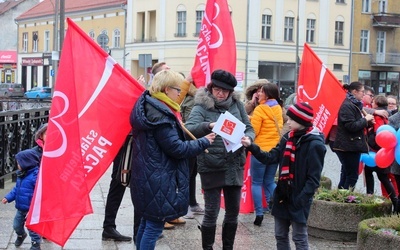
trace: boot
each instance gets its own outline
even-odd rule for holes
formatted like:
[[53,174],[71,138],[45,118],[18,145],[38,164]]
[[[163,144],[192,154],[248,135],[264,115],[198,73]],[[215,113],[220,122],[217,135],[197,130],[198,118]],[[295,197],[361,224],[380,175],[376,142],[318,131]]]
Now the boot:
[[223,246],[223,250],[233,250],[233,248],[236,232],[238,223],[224,223],[222,229],[222,236]]
[[102,234],[102,240],[106,241],[110,240],[119,241],[131,241],[132,239],[132,237],[121,235],[115,228],[111,227],[105,227]]
[[201,227],[199,226],[200,231],[201,229],[202,243],[202,248],[205,250],[213,250],[213,246],[215,239],[216,226],[209,227],[201,226]]
[[397,209],[396,207],[397,211],[396,210],[397,214],[400,214],[400,199],[398,196],[397,205]]
[[397,197],[393,199],[392,200],[393,210],[393,214],[398,214],[400,212],[399,209],[399,202]]

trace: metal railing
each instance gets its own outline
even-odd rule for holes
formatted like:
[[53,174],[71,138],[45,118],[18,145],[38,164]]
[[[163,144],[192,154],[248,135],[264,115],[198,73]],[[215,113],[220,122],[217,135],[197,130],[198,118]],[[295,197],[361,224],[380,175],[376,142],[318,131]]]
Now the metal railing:
[[[16,179],[15,171],[17,170],[15,158],[15,154],[22,150],[34,147],[36,144],[34,140],[35,134],[40,126],[48,121],[50,107],[48,107],[14,110],[0,111],[0,188],[4,188],[5,181],[11,178],[14,182]],[[21,105],[16,103],[15,106]],[[3,108],[5,106],[3,102]]]
[[372,53],[371,56],[371,64],[392,66],[393,65],[400,65],[400,53]]

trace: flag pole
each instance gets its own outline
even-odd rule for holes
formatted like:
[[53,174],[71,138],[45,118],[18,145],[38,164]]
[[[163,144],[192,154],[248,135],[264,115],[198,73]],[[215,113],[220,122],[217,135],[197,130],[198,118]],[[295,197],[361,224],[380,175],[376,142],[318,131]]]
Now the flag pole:
[[[194,140],[197,140],[197,138],[185,127],[183,122],[181,120],[180,122],[181,126],[185,133]],[[206,149],[204,150],[206,154],[207,153],[210,152]]]

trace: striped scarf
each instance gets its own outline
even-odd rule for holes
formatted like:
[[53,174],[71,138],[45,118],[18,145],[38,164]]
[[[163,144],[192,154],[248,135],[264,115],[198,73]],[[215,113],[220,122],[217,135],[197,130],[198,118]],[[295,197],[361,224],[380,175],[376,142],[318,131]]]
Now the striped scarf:
[[294,176],[294,165],[295,159],[296,145],[300,137],[312,131],[314,127],[307,127],[303,129],[296,131],[293,130],[289,132],[288,137],[289,135],[286,145],[283,156],[281,172],[279,178],[280,179],[278,180],[291,182],[293,180]]

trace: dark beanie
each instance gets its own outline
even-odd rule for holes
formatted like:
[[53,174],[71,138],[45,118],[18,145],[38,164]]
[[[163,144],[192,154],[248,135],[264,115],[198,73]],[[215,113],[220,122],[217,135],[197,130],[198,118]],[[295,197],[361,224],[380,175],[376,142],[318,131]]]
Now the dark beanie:
[[293,120],[302,125],[306,127],[310,127],[314,125],[312,124],[313,116],[313,109],[309,104],[302,102],[303,103],[298,103],[291,106],[289,108],[287,111],[287,116],[288,116]]
[[235,77],[229,72],[224,70],[219,69],[217,70],[216,70],[212,73],[211,78],[212,83],[218,87],[232,91],[233,91],[237,84],[237,81]]

